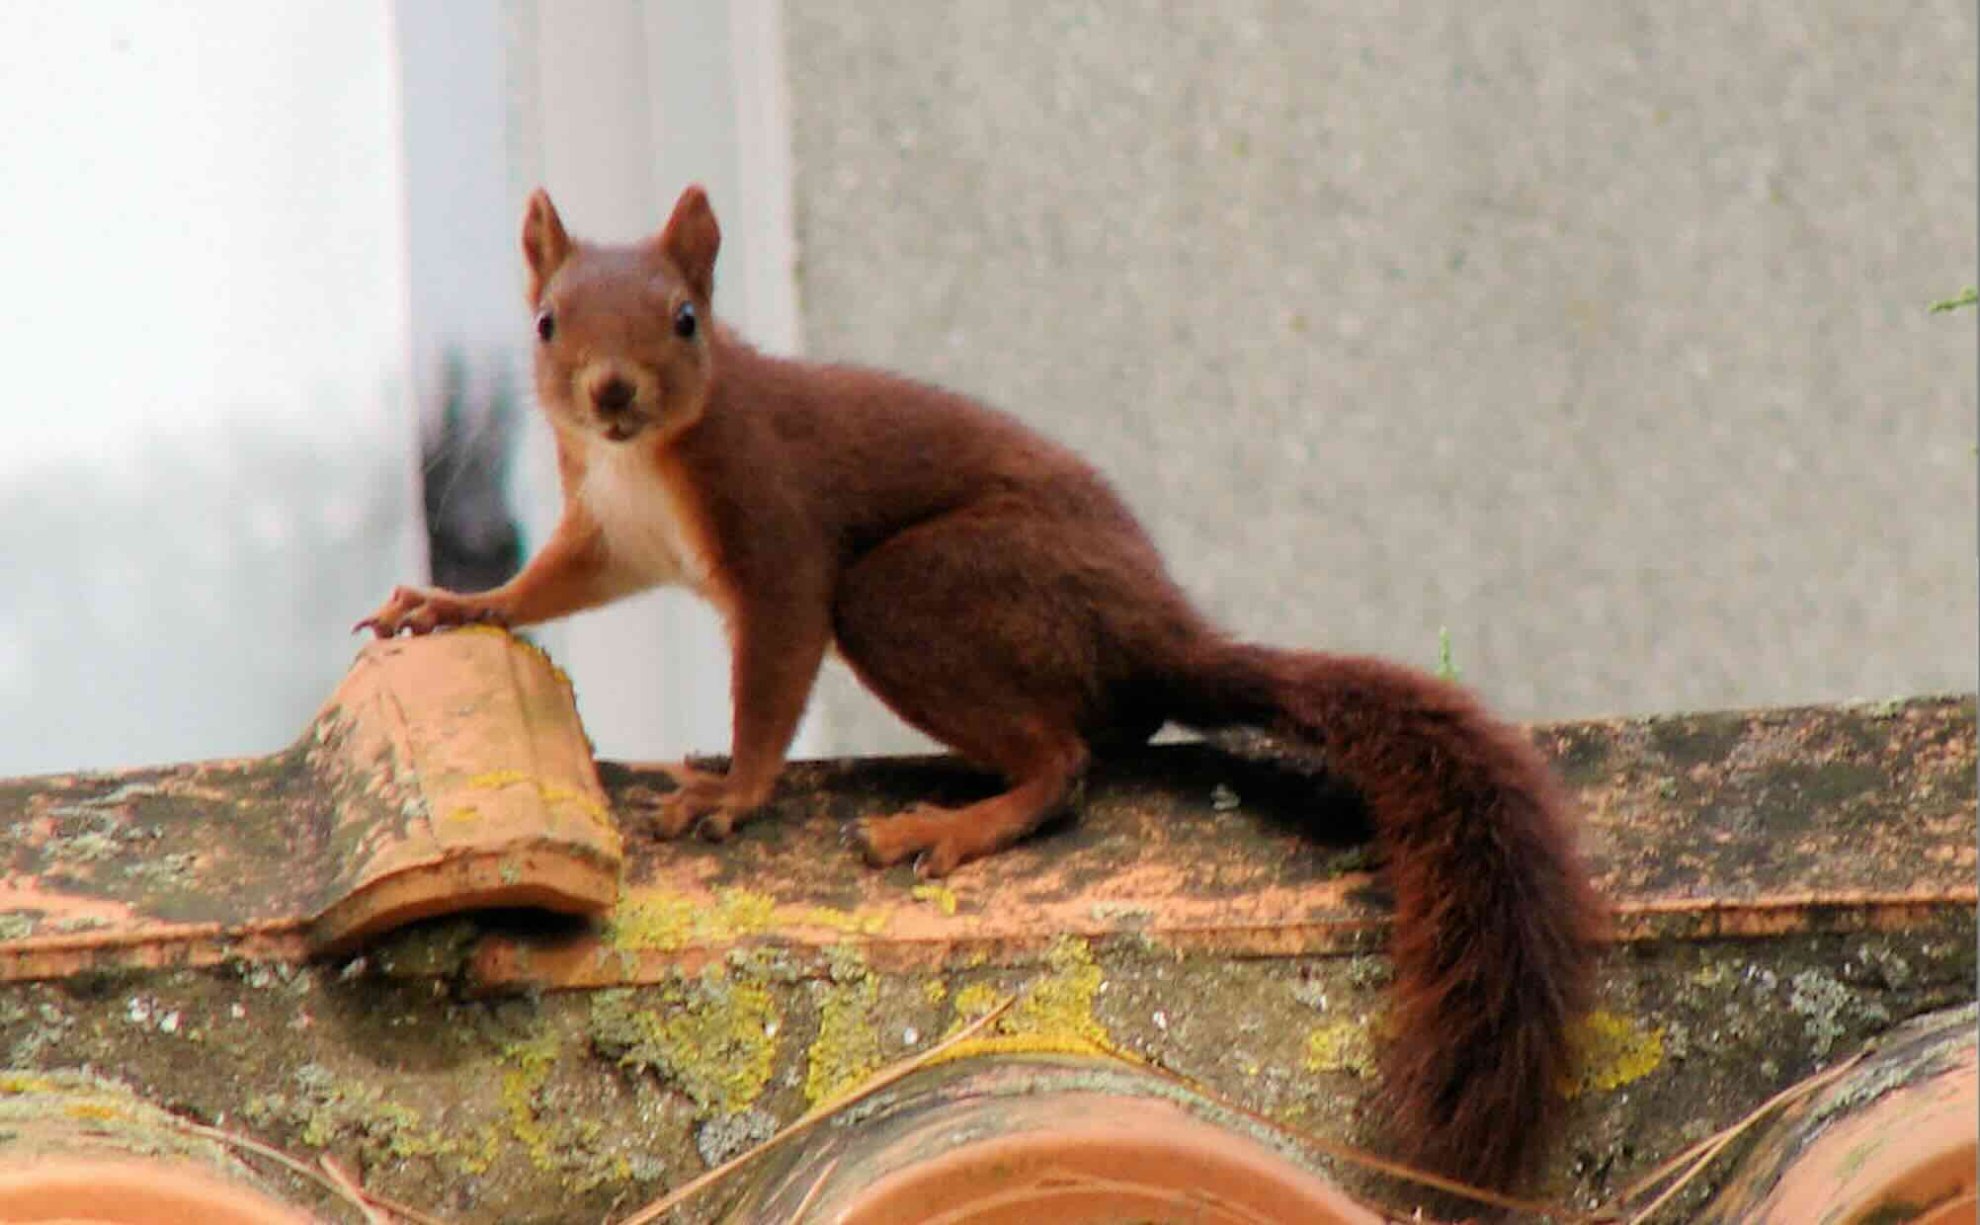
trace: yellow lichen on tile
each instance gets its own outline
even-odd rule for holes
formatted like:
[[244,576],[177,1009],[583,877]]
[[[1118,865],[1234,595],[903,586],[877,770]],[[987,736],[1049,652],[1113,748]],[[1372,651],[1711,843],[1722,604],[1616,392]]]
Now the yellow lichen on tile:
[[958,1021],[966,1023],[989,1012],[998,1002],[1001,997],[995,987],[987,983],[974,983],[962,988],[954,994],[954,1007]]
[[536,1168],[543,1170],[555,1168],[549,1132],[537,1115],[535,1097],[547,1079],[559,1053],[555,1035],[545,1034],[535,1038],[509,1044],[501,1051],[505,1067],[502,1074],[499,1096],[510,1123],[511,1134],[524,1148]]
[[914,886],[911,890],[911,895],[915,900],[930,903],[946,916],[956,915],[958,907],[958,898],[952,889],[937,883],[925,883]]
[[680,1012],[661,1018],[655,1030],[682,1053],[680,1081],[689,1096],[706,1109],[727,1114],[749,1108],[767,1085],[774,1066],[780,1017],[772,994],[760,984],[730,981],[723,987],[719,979],[704,983]]
[[1055,942],[1048,955],[1049,973],[1032,984],[1000,1027],[1006,1034],[1032,1033],[1077,1039],[1110,1048],[1113,1039],[1093,1015],[1093,1003],[1105,978],[1086,941],[1064,936]]
[[[1023,989],[1011,1011],[998,1021],[990,1034],[957,1045],[943,1056],[944,1060],[988,1053],[1111,1055],[1134,1058],[1120,1047],[1092,1010],[1105,976],[1084,939],[1063,936],[1054,943],[1047,956],[1047,972]],[[959,1024],[987,1012],[1002,995],[986,984],[974,984],[956,993],[955,1006]]]
[[64,1088],[51,1078],[34,1074],[11,1072],[0,1074],[0,1094],[57,1093]]
[[537,787],[539,794],[546,804],[553,806],[562,804],[577,808],[582,814],[596,821],[609,822],[610,816],[609,811],[603,803],[578,789],[561,784],[537,780]]
[[1633,1019],[1599,1009],[1582,1018],[1573,1032],[1577,1070],[1558,1087],[1565,1096],[1576,1097],[1591,1091],[1607,1092],[1644,1078],[1661,1066],[1664,1056],[1664,1029],[1646,1027]]
[[532,776],[522,771],[514,769],[499,769],[480,773],[470,777],[466,784],[473,789],[489,790],[533,782]]
[[849,911],[833,907],[813,905],[786,911],[784,917],[792,925],[822,927],[848,934],[863,935],[875,935],[885,930],[892,918],[888,911],[853,910]]
[[1377,1068],[1374,1039],[1370,1022],[1365,1016],[1349,1020],[1339,1020],[1315,1027],[1308,1032],[1305,1042],[1304,1068],[1312,1073],[1341,1072],[1364,1078],[1374,1075]]
[[613,949],[668,951],[705,943],[728,943],[770,929],[776,904],[768,895],[743,889],[717,889],[712,906],[709,900],[655,889],[627,890],[607,921],[602,938]]
[[775,907],[774,899],[763,893],[743,889],[725,888],[716,890],[716,905],[709,925],[716,933],[738,935],[755,934],[768,929],[771,925]]
[[682,896],[647,890],[625,892],[607,920],[602,933],[603,941],[612,948],[629,951],[638,949],[669,950],[685,947],[693,936],[698,908],[693,900]]
[[500,769],[480,773],[469,777],[465,784],[472,790],[497,790],[515,786],[529,786],[546,806],[555,809],[560,806],[575,809],[579,815],[611,832],[616,839],[617,829],[608,807],[598,799],[579,789],[560,783],[546,780],[517,769]]
[[857,1086],[882,1064],[879,1037],[872,1022],[877,1004],[877,985],[857,952],[846,948],[832,951],[832,977],[821,995],[817,1034],[808,1050],[804,1089],[808,1105],[817,1106]]
[[93,1122],[134,1121],[130,1112],[117,1106],[100,1102],[77,1102],[66,1105],[62,1112],[70,1118]]
[[766,1087],[774,1067],[782,1018],[773,994],[763,984],[730,974],[724,967],[714,966],[695,979],[667,989],[654,1007],[644,1007],[629,993],[603,993],[594,1000],[591,1025],[594,1042],[618,1050],[621,1064],[650,1067],[688,1096],[702,1115],[732,1114],[750,1107]]

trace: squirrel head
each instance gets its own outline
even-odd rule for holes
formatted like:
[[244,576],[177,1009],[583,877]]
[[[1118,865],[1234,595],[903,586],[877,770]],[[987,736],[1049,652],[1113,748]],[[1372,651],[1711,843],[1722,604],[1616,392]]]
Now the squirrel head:
[[665,226],[655,235],[627,247],[576,242],[569,236],[547,194],[539,189],[529,197],[521,239],[528,272],[527,300],[535,312],[535,366],[538,394],[556,426],[622,443],[650,432],[664,441],[691,427],[705,413],[712,370],[712,291],[720,231],[705,191],[698,184],[684,190]]

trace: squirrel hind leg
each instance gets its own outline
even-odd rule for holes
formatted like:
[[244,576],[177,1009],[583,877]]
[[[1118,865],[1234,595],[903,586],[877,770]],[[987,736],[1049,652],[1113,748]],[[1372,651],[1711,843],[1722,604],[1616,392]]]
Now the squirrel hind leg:
[[871,865],[884,867],[914,858],[917,875],[926,878],[944,877],[961,865],[1008,848],[1054,816],[1073,810],[1079,799],[1091,751],[1071,721],[1027,706],[1016,686],[1002,698],[985,691],[995,684],[996,665],[987,659],[971,685],[944,685],[939,667],[930,668],[925,660],[904,669],[906,675],[931,686],[905,685],[893,671],[862,668],[852,655],[847,658],[872,690],[912,724],[976,764],[998,770],[1012,786],[1000,795],[952,809],[923,803],[896,814],[866,818],[855,827],[853,838]]
[[979,509],[919,524],[876,547],[841,576],[834,604],[834,631],[841,655],[866,687],[904,720],[976,764],[1000,772],[1012,787],[1000,796],[951,810],[927,806],[862,822],[857,836],[869,861],[883,865],[915,858],[921,875],[934,877],[1011,845],[1074,802],[1090,756],[1087,732],[1103,697],[1089,616],[1069,601],[1067,584],[1053,581],[1063,562],[1024,512]]

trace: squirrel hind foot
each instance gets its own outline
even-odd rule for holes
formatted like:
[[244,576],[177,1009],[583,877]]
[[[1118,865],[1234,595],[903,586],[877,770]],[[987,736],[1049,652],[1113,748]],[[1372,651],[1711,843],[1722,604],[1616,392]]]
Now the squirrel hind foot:
[[1000,795],[953,809],[923,803],[894,814],[864,818],[858,822],[852,836],[869,864],[882,868],[913,858],[916,877],[937,880],[969,862],[987,857],[1011,846],[1056,815],[1067,811],[1072,788],[1070,778],[1044,776],[1028,780]]

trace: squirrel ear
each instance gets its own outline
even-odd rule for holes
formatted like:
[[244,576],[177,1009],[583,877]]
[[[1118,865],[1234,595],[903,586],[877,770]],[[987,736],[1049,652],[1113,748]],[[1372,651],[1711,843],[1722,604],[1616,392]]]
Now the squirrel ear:
[[705,190],[700,185],[692,185],[684,190],[663,230],[649,244],[670,260],[692,289],[705,301],[712,299],[715,263],[720,244],[720,230]]
[[529,196],[522,231],[522,246],[529,272],[527,297],[531,306],[538,306],[546,283],[569,255],[572,243],[547,193],[539,187]]

